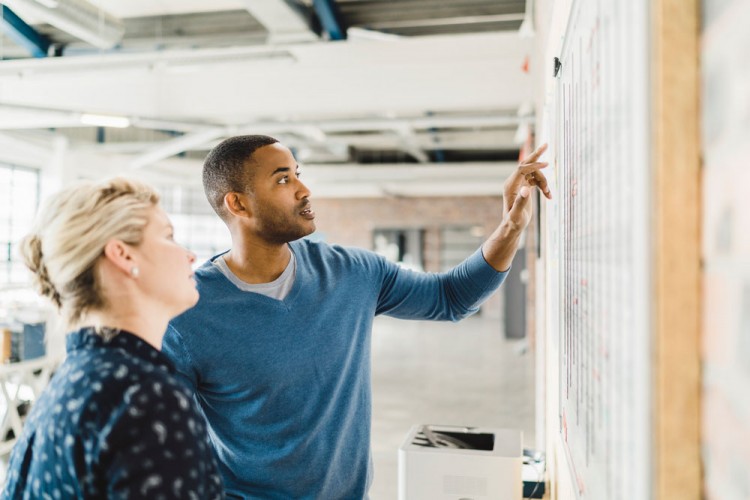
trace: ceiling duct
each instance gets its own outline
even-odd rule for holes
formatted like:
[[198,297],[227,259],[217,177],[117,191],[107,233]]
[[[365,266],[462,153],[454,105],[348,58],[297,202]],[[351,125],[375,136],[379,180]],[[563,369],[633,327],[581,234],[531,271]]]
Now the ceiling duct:
[[5,4],[20,14],[51,25],[101,49],[110,49],[119,43],[125,32],[124,24],[118,19],[92,4],[84,0],[4,0]]

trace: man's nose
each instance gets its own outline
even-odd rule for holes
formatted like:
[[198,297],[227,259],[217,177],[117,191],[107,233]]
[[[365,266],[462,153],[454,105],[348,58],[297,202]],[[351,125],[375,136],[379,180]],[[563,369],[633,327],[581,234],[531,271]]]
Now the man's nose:
[[298,184],[297,195],[298,199],[308,198],[311,194],[310,190],[307,187],[301,180],[297,180]]

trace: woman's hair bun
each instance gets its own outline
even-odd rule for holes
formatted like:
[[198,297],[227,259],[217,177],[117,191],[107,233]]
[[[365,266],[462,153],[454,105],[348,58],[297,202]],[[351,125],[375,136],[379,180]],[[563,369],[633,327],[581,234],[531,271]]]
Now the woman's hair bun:
[[34,283],[40,294],[49,298],[59,309],[62,305],[61,296],[55,285],[51,282],[47,268],[44,262],[42,248],[42,242],[38,235],[34,234],[30,234],[22,240],[20,250],[26,266],[32,271]]

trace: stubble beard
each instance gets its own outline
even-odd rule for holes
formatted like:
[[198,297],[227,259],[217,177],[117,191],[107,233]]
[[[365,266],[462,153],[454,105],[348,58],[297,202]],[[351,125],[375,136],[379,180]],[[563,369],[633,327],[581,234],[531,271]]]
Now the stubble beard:
[[283,216],[279,214],[272,214],[264,212],[260,214],[261,223],[259,229],[259,235],[269,243],[279,245],[291,242],[313,233],[315,229],[314,222],[311,230],[293,219],[301,216],[293,214],[289,216]]

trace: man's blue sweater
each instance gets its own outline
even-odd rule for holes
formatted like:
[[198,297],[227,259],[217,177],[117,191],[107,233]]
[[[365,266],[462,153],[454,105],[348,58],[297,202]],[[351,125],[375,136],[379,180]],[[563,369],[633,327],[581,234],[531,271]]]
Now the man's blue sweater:
[[301,240],[289,244],[297,263],[295,283],[283,302],[257,293],[240,291],[209,261],[195,272],[201,299],[195,307],[171,321],[162,348],[192,388],[208,422],[210,436],[216,449],[229,497],[273,499],[310,498],[330,500],[366,498],[371,479],[370,458],[371,387],[370,380],[371,328],[375,314],[385,314],[400,318],[456,321],[475,312],[483,301],[502,283],[506,273],[497,273],[484,259],[480,249],[452,271],[442,274],[417,273],[402,268],[369,251]]

